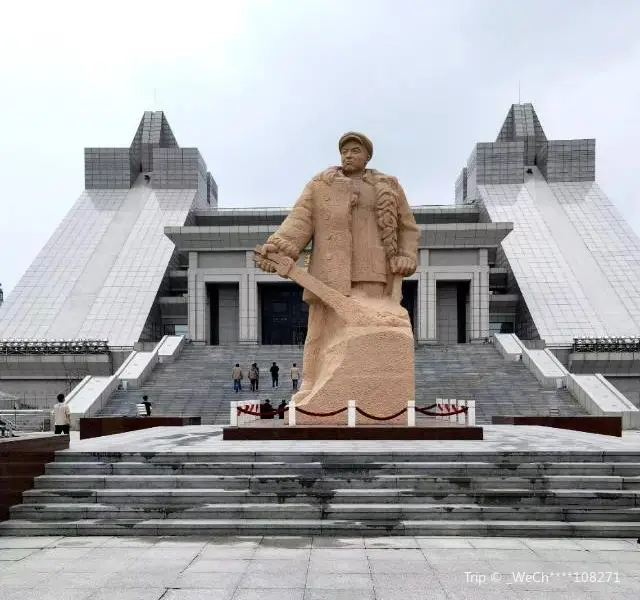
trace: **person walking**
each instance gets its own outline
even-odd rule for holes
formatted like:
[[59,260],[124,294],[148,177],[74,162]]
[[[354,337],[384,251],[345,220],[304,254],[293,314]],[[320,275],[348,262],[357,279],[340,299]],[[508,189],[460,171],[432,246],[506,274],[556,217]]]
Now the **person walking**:
[[63,434],[68,435],[70,430],[70,411],[68,405],[65,404],[65,398],[64,394],[57,394],[57,400],[58,404],[53,407],[52,414],[54,421],[55,434]]
[[256,391],[260,390],[259,389],[260,370],[257,364],[258,363],[253,363],[253,365],[255,368],[257,377],[256,378]]
[[248,374],[250,381],[251,387],[251,391],[255,392],[258,391],[258,371],[256,363],[252,363],[249,369],[249,374]]
[[232,370],[233,388],[235,393],[238,393],[242,389],[241,385],[241,381],[243,377],[242,369],[240,367],[239,363],[236,363]]
[[145,407],[146,413],[149,418],[151,415],[151,404],[149,400],[147,395],[145,395],[144,394],[142,403]]
[[298,389],[298,382],[300,378],[300,371],[298,367],[297,368],[296,363],[293,363],[290,373],[292,382],[292,387],[293,391],[297,391]]
[[272,366],[270,367],[270,371],[272,378],[272,387],[278,388],[279,382],[279,368],[276,363],[277,362],[273,362]]

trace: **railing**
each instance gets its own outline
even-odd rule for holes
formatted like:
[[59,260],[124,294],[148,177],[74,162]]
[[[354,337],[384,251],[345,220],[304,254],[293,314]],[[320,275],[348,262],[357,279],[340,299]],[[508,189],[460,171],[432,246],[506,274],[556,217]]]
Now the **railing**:
[[107,340],[91,340],[87,339],[61,340],[13,339],[4,339],[0,341],[0,354],[11,355],[54,354],[103,354],[110,352]]
[[280,416],[287,411],[289,426],[296,426],[296,413],[319,418],[326,418],[347,412],[347,427],[356,427],[356,413],[371,420],[381,422],[394,420],[406,413],[406,425],[411,427],[416,426],[416,412],[425,416],[469,426],[475,425],[475,401],[448,399],[436,399],[436,403],[425,407],[417,407],[414,401],[408,401],[407,406],[393,414],[385,415],[374,415],[357,406],[354,400],[349,400],[347,406],[330,412],[320,413],[307,410],[301,407],[297,407],[295,401],[291,400],[285,408],[276,408],[270,411],[264,410],[264,406],[250,401],[232,401],[230,408],[230,426],[241,426],[249,422],[264,418],[269,419]]
[[574,338],[571,351],[582,353],[605,352],[640,352],[640,338],[636,337],[582,337],[578,338]]
[[15,411],[0,410],[0,420],[9,421],[14,429],[20,431],[34,431],[43,432],[50,431],[52,418],[49,410],[13,410]]
[[[27,410],[39,410],[52,409],[57,402],[57,393],[31,393],[27,392],[21,393],[12,393],[6,397],[0,398],[0,411]],[[78,379],[60,388],[60,391],[66,395],[72,391],[80,380],[82,380],[82,376],[78,376]]]

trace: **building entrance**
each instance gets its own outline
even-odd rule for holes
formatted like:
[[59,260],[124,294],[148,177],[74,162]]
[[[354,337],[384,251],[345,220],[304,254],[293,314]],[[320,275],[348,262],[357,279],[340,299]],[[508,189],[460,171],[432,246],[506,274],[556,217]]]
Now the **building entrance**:
[[468,325],[470,321],[469,306],[469,290],[470,286],[468,281],[436,282],[436,308],[437,338],[439,343],[446,344],[465,343],[469,341]]
[[417,281],[413,280],[405,280],[402,284],[402,297],[401,304],[407,311],[410,318],[412,329],[415,336],[415,323],[414,319],[415,309],[417,302]]
[[277,283],[273,284],[260,284],[258,288],[259,294],[261,321],[261,343],[268,345],[303,345],[306,337],[308,314],[308,305],[302,301],[303,288],[294,283]]
[[[261,326],[261,343],[267,345],[304,345],[307,331],[308,306],[302,299],[303,289],[295,283],[271,283],[258,285],[260,306]],[[404,281],[402,288],[402,306],[409,312],[412,328],[415,332],[414,321],[417,291],[417,281]]]

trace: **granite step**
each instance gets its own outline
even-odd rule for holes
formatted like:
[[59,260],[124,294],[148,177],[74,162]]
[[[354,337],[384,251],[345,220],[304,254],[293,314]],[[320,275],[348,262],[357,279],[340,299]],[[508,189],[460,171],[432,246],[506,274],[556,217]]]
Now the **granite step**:
[[487,505],[503,505],[522,506],[539,505],[607,507],[640,507],[640,493],[632,490],[601,490],[597,489],[563,490],[554,490],[522,488],[487,488],[466,491],[458,491],[418,490],[410,488],[400,489],[364,489],[340,488],[328,490],[284,491],[264,491],[205,488],[141,489],[137,488],[81,489],[45,489],[39,488],[23,492],[24,502],[30,504],[98,503],[129,506],[197,506],[201,504],[268,503],[284,504],[304,501],[320,503],[367,504],[389,503],[434,504],[442,503],[449,504],[472,503]]
[[484,506],[472,503],[466,504],[346,504],[330,503],[322,506],[313,503],[261,504],[204,504],[194,507],[162,507],[120,506],[92,503],[76,503],[72,504],[25,504],[13,507],[11,511],[11,518],[30,521],[77,521],[83,519],[125,519],[129,520],[168,519],[193,520],[222,519],[304,519],[349,520],[363,522],[395,519],[400,520],[519,520],[600,521],[640,521],[640,507],[609,508],[542,506]]
[[502,489],[550,490],[565,489],[640,490],[640,477],[594,476],[586,478],[582,476],[540,476],[532,478],[504,477],[462,477],[414,475],[376,475],[363,478],[346,476],[342,478],[328,477],[319,473],[309,476],[294,474],[238,476],[200,475],[47,475],[36,478],[35,489],[115,489],[119,488],[158,489],[208,489],[245,489],[256,492],[271,491],[278,493],[312,493],[316,491],[329,491],[347,486],[353,489],[411,489],[424,492],[457,492],[465,490]]
[[55,453],[55,463],[79,462],[84,463],[126,463],[176,465],[197,463],[268,464],[278,463],[295,466],[311,463],[321,465],[325,468],[377,468],[381,465],[392,463],[401,466],[428,463],[454,463],[459,466],[480,463],[508,469],[524,464],[549,465],[570,465],[584,462],[587,466],[609,464],[625,466],[640,464],[640,452],[629,450],[573,450],[560,452],[551,450],[532,451],[528,450],[469,450],[424,452],[413,450],[402,452],[385,452],[382,448],[379,452],[365,451],[351,451],[347,454],[331,450],[327,451],[276,452],[268,451],[178,452],[146,452],[142,451],[100,452],[64,450]]
[[346,464],[327,467],[321,463],[241,462],[192,462],[163,464],[159,462],[150,463],[124,462],[105,463],[97,462],[68,462],[48,463],[45,475],[231,475],[236,476],[297,474],[302,476],[342,474],[347,477],[352,473],[362,474],[366,470],[372,473],[405,475],[453,477],[472,476],[508,476],[521,477],[554,476],[605,476],[636,477],[640,475],[640,463],[507,463],[503,464],[487,463],[458,463],[454,462],[432,463],[411,462],[407,463],[373,463],[356,465]]
[[349,537],[408,536],[478,536],[627,538],[640,536],[640,522],[592,521],[551,521],[507,520],[491,521],[471,520],[451,521],[389,520],[376,523],[335,520],[215,519],[200,520],[154,519],[143,521],[120,519],[107,521],[90,519],[66,522],[34,521],[13,519],[0,524],[0,535],[41,536],[65,535],[71,536],[112,535],[120,536],[255,535],[313,535]]

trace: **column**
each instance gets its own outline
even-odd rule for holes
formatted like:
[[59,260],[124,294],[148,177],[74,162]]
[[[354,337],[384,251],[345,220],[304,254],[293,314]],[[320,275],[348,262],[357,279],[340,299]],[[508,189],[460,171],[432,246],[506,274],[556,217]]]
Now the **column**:
[[487,338],[489,335],[490,307],[489,288],[489,267],[483,267],[479,274],[480,278],[479,293],[480,306],[479,315],[479,330],[481,338]]
[[488,249],[479,249],[479,263],[480,267],[479,278],[479,336],[484,339],[489,336],[489,304],[490,300],[489,295],[489,276],[490,270],[488,264]]
[[207,308],[206,295],[206,285],[203,276],[196,272],[196,283],[195,287],[196,295],[195,307],[196,315],[196,327],[197,341],[206,342],[207,333],[206,332],[206,312]]
[[426,295],[427,299],[426,307],[427,317],[427,339],[431,342],[437,341],[436,307],[436,278],[435,273],[428,271],[427,291]]
[[248,296],[248,340],[252,343],[258,343],[258,302],[257,285],[255,277],[255,272],[251,271],[247,274]]
[[190,252],[189,255],[188,278],[188,337],[194,341],[198,341],[197,324],[197,256],[197,252]]
[[428,271],[420,270],[418,272],[417,307],[417,323],[417,335],[418,343],[425,343],[428,337],[427,332],[428,329],[427,324],[428,321],[427,308]]
[[240,276],[239,287],[239,342],[242,344],[257,344],[257,301],[255,273],[244,273]]
[[470,284],[470,311],[471,315],[470,340],[472,342],[478,342],[484,339],[481,335],[481,273],[477,270],[473,272]]

